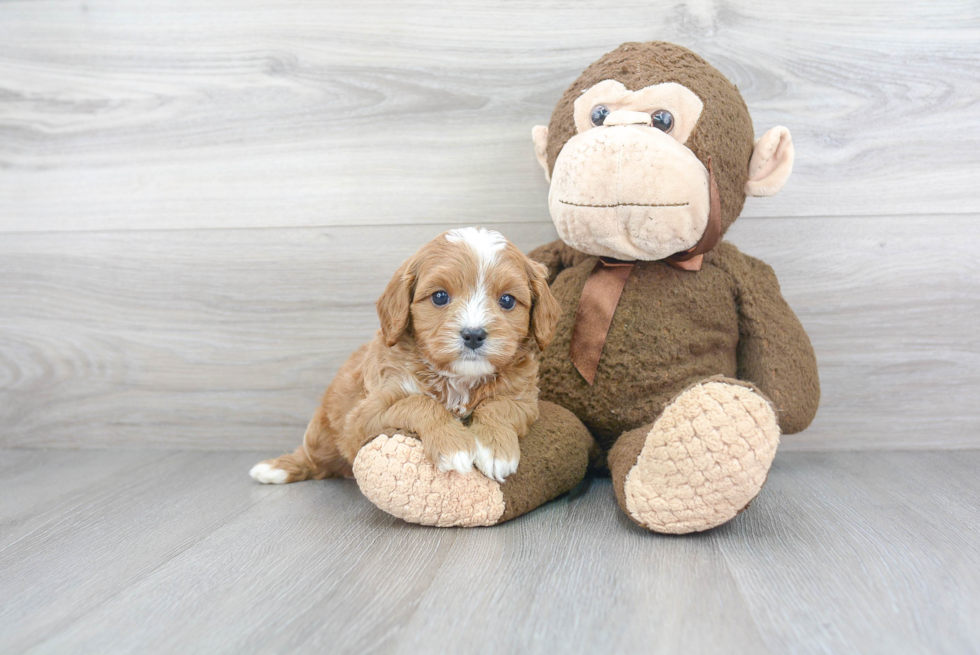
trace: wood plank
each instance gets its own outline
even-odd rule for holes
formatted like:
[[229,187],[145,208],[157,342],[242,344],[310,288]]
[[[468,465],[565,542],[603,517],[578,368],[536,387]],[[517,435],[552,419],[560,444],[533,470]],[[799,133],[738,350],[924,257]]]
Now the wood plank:
[[[410,623],[404,629],[395,653],[423,653],[437,639],[470,645],[466,652],[597,653],[717,653],[720,635],[725,635],[733,653],[779,653],[765,644],[764,628],[755,622],[722,555],[716,536],[712,533],[680,539],[650,533],[637,527],[619,510],[609,480],[595,480],[587,495],[577,502],[563,500],[502,527],[503,538],[489,532],[465,533],[454,545],[441,573],[427,590]],[[460,590],[465,590],[466,604],[461,609]]]
[[[0,607],[0,652],[21,652],[54,634],[147,575],[264,497],[255,495],[255,484],[247,475],[248,467],[259,458],[253,453],[160,453],[152,465],[131,468],[84,490],[39,521],[33,521],[30,529],[0,548],[0,597],[6,600]],[[219,468],[237,473],[219,478],[213,473]],[[110,468],[116,453],[110,451],[103,454]],[[57,485],[58,480],[47,477],[48,484]]]
[[[12,471],[22,472],[36,469],[46,461],[44,451],[30,450],[20,450],[4,449],[0,451],[0,474],[6,475]],[[0,512],[0,516],[4,516],[3,512]]]
[[165,457],[167,452],[140,450],[116,450],[109,455],[103,450],[72,451],[26,450],[1,450],[0,459],[3,463],[0,479],[0,549],[12,543],[45,522],[61,516],[67,506],[74,506],[78,495],[86,492],[88,488],[109,478],[115,478],[132,469],[141,467]]
[[956,453],[796,453],[779,456],[763,494],[740,519],[718,530],[729,533],[722,543],[723,552],[758,625],[764,626],[767,643],[777,652],[792,652],[794,645],[807,644],[812,652],[971,653],[980,647],[980,628],[974,618],[980,613],[980,551],[977,547],[978,497],[976,470],[980,463],[980,451]]
[[[561,500],[513,523],[486,530],[433,530],[395,521],[371,507],[350,481],[334,480],[255,492],[271,497],[30,652],[139,652],[147,643],[162,651],[237,652],[431,652],[434,639],[454,652],[578,652],[594,650],[600,639],[612,648],[647,646],[643,652],[677,653],[675,646],[710,647],[723,632],[749,652],[767,652],[715,544],[709,539],[680,540],[652,537],[619,516],[608,482],[598,482],[587,495],[575,501]],[[612,630],[617,623],[630,629]],[[704,595],[702,584],[714,590]]]
[[[407,525],[377,510],[360,494],[354,480],[331,480],[278,487],[254,484],[247,495],[261,501],[196,546],[187,549],[63,631],[50,634],[30,652],[55,654],[66,649],[99,652],[141,652],[149,644],[161,652],[295,652],[311,633],[329,634],[331,651],[364,653],[391,639],[398,627],[414,612],[418,595],[427,585],[460,532],[453,530],[434,530]],[[215,480],[234,479],[237,488],[246,468],[219,464]]]
[[[293,449],[321,392],[344,359],[377,328],[374,303],[395,267],[421,243],[450,225],[412,227],[25,234],[0,237],[0,443],[9,447],[151,445],[164,447]],[[816,422],[807,432],[783,439],[787,449],[962,448],[980,445],[980,411],[973,397],[980,380],[980,276],[972,245],[980,238],[980,222],[972,216],[938,221],[927,218],[744,219],[733,228],[732,241],[775,266],[786,295],[810,333],[821,367],[824,399]],[[506,225],[505,233],[524,249],[548,241],[555,234],[549,224]]]
[[[578,499],[563,498],[513,522],[489,529],[434,529],[404,524],[372,508],[350,480],[331,480],[276,487],[252,485],[244,478],[243,453],[210,453],[207,491],[198,488],[177,500],[174,479],[164,474],[127,486],[130,502],[108,495],[88,498],[86,535],[69,522],[36,549],[22,548],[14,562],[17,571],[30,571],[41,591],[49,588],[62,571],[49,565],[54,556],[75,567],[58,589],[64,598],[88,598],[68,620],[52,623],[42,611],[0,631],[4,651],[30,645],[29,653],[92,652],[320,652],[431,653],[433,643],[460,653],[640,652],[813,653],[819,652],[960,653],[980,649],[980,552],[977,548],[980,451],[956,452],[780,453],[763,492],[750,509],[725,526],[703,534],[675,537],[645,533],[619,511],[608,480],[598,480]],[[254,503],[126,584],[121,573],[148,552],[158,555],[166,516],[147,521],[150,496],[157,497],[155,510],[192,516],[242,496]],[[101,553],[124,554],[98,571],[114,594],[97,593],[97,578],[77,573]],[[119,543],[98,543],[90,538],[105,531],[108,516],[122,525],[137,523]],[[25,586],[3,596],[15,607],[34,602],[39,592]]]
[[0,3],[0,160],[5,174],[0,190],[0,231],[353,225],[536,220],[547,219],[546,186],[532,154],[530,127],[545,122],[562,91],[590,61],[624,41],[660,38],[690,46],[711,61],[741,87],[759,132],[782,123],[794,133],[798,156],[794,177],[779,198],[749,201],[747,216],[827,216],[980,213],[975,186],[980,167],[974,154],[980,142],[980,24],[976,3],[965,0],[937,0],[928,6],[879,0],[782,2],[747,0],[679,4],[672,8],[636,0],[607,5],[510,3],[464,0],[447,13],[443,2],[284,3],[278,0],[218,0],[204,9],[189,0],[164,4],[20,0]]

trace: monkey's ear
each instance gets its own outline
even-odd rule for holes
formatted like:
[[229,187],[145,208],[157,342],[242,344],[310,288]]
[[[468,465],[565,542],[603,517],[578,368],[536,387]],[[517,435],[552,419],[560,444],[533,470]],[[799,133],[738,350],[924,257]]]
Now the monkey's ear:
[[410,316],[410,309],[415,282],[415,257],[412,257],[401,265],[392,278],[376,304],[377,311],[386,345],[390,347],[397,343],[407,330]]
[[532,304],[530,320],[530,331],[540,350],[544,350],[549,344],[553,338],[562,312],[561,306],[552,293],[548,284],[548,270],[544,265],[529,259],[525,255],[525,266],[529,277],[532,294]]
[[750,196],[773,196],[783,188],[792,171],[795,153],[794,147],[790,133],[786,127],[778,126],[769,130],[756,142],[749,166],[749,178],[745,187],[746,194]]
[[545,173],[546,180],[550,183],[550,172],[547,159],[548,126],[538,125],[532,128],[532,139],[534,143],[536,157],[539,163],[542,167]]

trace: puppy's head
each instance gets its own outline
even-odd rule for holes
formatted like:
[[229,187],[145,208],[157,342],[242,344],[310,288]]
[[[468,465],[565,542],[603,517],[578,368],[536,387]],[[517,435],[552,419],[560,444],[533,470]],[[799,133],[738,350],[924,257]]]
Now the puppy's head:
[[392,346],[404,338],[412,338],[424,358],[438,370],[457,375],[480,377],[499,372],[514,360],[520,350],[536,343],[539,349],[545,348],[554,335],[561,309],[548,287],[546,267],[529,259],[497,232],[479,228],[463,228],[446,232],[424,246],[398,269],[377,304],[383,334],[387,344]]

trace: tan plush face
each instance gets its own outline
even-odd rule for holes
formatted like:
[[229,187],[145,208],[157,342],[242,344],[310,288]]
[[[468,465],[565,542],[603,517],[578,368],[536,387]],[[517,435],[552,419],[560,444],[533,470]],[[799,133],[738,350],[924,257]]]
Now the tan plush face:
[[558,233],[567,244],[589,254],[632,260],[659,260],[692,248],[706,235],[710,205],[709,160],[718,191],[716,213],[721,235],[737,219],[747,195],[772,195],[779,191],[791,172],[794,152],[788,129],[777,126],[753,144],[753,125],[738,89],[718,71],[688,49],[664,42],[627,43],[591,64],[561,96],[548,126],[536,126],[532,131],[536,154],[551,184],[548,201]]
[[515,360],[519,350],[534,339],[542,349],[553,336],[560,308],[547,285],[545,267],[530,260],[497,232],[474,227],[448,231],[425,246],[400,268],[377,305],[386,339],[390,346],[407,334],[412,337],[419,352],[434,369],[450,375],[479,378],[498,373]]
[[704,231],[709,213],[709,174],[695,155],[684,145],[700,118],[703,103],[692,91],[677,83],[664,83],[629,92],[618,80],[604,80],[585,91],[574,103],[575,135],[566,143],[555,163],[549,197],[551,214],[561,239],[571,246],[589,254],[632,260],[657,260],[694,246]]

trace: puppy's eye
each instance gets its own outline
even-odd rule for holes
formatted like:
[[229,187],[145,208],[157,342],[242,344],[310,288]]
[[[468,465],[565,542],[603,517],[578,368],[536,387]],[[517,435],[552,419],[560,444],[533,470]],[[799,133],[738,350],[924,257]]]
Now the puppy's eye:
[[599,126],[603,125],[606,118],[610,112],[606,106],[601,104],[595,106],[592,110],[590,115],[591,121],[594,126]]
[[450,298],[448,292],[440,290],[432,294],[431,298],[434,305],[439,306],[443,306],[448,304]]
[[674,120],[672,115],[669,111],[663,110],[659,110],[651,113],[652,122],[652,126],[665,132],[670,132],[673,126]]
[[499,305],[505,310],[509,310],[513,309],[516,304],[516,299],[512,296],[508,294],[503,294],[498,301]]

